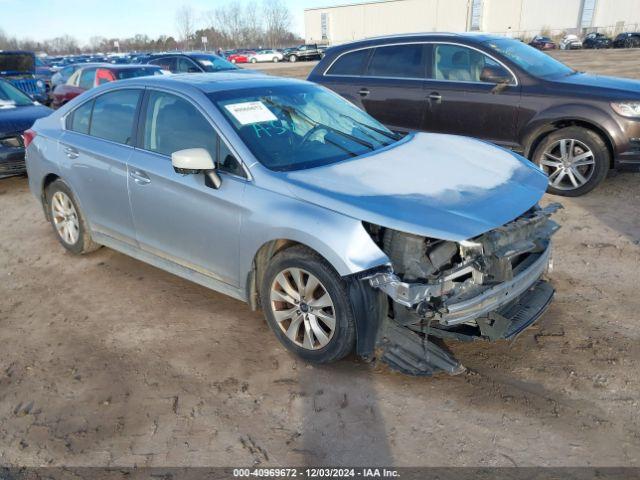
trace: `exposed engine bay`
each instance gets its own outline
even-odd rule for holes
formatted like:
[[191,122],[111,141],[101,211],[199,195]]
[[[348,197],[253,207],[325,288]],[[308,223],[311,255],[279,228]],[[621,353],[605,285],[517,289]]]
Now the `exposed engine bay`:
[[462,366],[444,350],[432,343],[433,339],[453,339],[462,341],[512,339],[538,319],[546,309],[554,294],[553,287],[542,278],[551,265],[551,237],[560,227],[549,217],[561,207],[558,203],[542,208],[536,206],[511,222],[467,241],[457,242],[432,239],[371,225],[366,226],[370,234],[391,260],[391,269],[367,276],[370,286],[385,293],[388,298],[388,317],[379,333],[378,347],[383,350],[383,359],[393,367],[406,373],[427,375],[440,370],[456,373],[461,372]]

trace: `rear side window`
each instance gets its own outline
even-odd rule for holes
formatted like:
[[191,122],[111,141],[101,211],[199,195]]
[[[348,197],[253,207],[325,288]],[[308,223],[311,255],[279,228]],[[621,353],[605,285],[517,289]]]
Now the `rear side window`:
[[150,64],[160,66],[164,70],[171,71],[169,72],[176,73],[176,57],[162,57],[164,58],[155,59],[148,62]]
[[369,57],[370,49],[364,49],[347,53],[338,58],[338,59],[330,68],[326,73],[330,75],[361,75],[365,60]]
[[89,134],[93,136],[118,143],[129,145],[133,145],[133,129],[137,105],[140,97],[140,90],[119,90],[112,92],[106,93],[96,98],[92,114]]
[[77,108],[67,119],[67,129],[78,133],[87,134],[89,133],[90,120],[93,107],[94,101],[89,101]]
[[375,49],[367,71],[367,76],[405,78],[425,78],[424,47],[422,44],[412,44],[410,45],[398,45],[379,47]]

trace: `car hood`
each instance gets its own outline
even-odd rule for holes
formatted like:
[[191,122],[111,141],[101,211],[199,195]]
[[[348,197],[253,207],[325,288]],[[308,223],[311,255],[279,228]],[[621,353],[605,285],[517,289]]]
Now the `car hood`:
[[54,111],[41,105],[28,106],[4,108],[0,108],[0,136],[13,133],[20,133],[30,128],[37,119],[48,116]]
[[283,173],[293,196],[366,222],[409,233],[446,240],[459,241],[471,238],[509,222],[528,210],[538,202],[546,190],[547,180],[546,175],[525,159],[504,149],[470,138],[450,135],[419,133],[410,135],[395,145],[371,154],[321,167]]
[[615,77],[579,73],[559,78],[554,80],[555,82],[570,86],[584,86],[591,87],[612,93],[615,92],[630,99],[640,98],[640,81],[636,80]]

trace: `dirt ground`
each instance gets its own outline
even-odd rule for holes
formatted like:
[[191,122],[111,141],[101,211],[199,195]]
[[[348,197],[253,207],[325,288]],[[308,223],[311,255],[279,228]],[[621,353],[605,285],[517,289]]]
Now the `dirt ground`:
[[[259,313],[252,313],[246,305],[105,248],[81,258],[64,253],[23,178],[0,180],[0,465],[134,466],[341,465],[451,466],[640,466],[640,332],[640,274],[640,173],[612,175],[600,188],[584,198],[561,200],[565,207],[556,217],[563,229],[556,235],[555,268],[552,277],[558,294],[548,313],[514,343],[450,344],[469,372],[456,377],[412,378],[351,358],[330,366],[314,367],[297,360],[281,348]],[[561,55],[578,68],[640,77],[639,52],[566,52]],[[301,71],[311,65],[268,67]]]

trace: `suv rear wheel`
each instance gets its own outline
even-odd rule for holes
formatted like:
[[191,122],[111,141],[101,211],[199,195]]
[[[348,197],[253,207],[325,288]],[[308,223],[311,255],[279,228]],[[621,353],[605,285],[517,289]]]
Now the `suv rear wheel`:
[[63,181],[58,179],[51,183],[47,188],[45,193],[46,205],[51,224],[58,239],[64,248],[75,254],[80,254],[89,253],[98,249],[101,246],[92,240],[84,217],[70,189]]
[[568,127],[553,132],[546,137],[535,150],[533,160],[549,177],[548,192],[552,194],[573,197],[585,194],[592,190],[602,182],[606,176],[610,166],[610,154],[602,138],[593,131],[580,127]]
[[355,342],[355,325],[345,283],[327,262],[315,252],[305,247],[293,247],[276,254],[266,269],[260,290],[261,304],[268,323],[281,343],[289,350],[308,361],[316,363],[327,363],[339,360],[351,352]]

